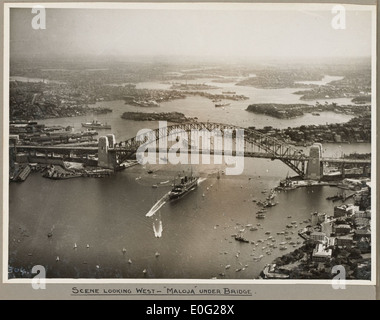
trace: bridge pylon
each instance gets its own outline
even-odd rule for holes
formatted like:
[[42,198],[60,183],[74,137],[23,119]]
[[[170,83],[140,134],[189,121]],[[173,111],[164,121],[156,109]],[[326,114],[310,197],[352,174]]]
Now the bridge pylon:
[[323,177],[323,173],[322,154],[322,144],[320,143],[314,143],[311,147],[309,153],[309,159],[307,164],[306,177],[308,179],[315,180],[319,180]]
[[116,169],[117,165],[115,152],[110,151],[110,148],[114,148],[116,142],[115,137],[113,134],[109,134],[106,136],[99,137],[98,146],[98,166],[103,168],[112,169]]

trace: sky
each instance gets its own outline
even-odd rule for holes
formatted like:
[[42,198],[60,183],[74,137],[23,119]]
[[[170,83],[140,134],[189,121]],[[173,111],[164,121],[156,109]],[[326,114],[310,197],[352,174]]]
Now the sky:
[[114,9],[110,10],[100,9],[46,9],[46,29],[33,30],[31,23],[33,16],[31,9],[12,8],[10,14],[10,55],[23,54],[57,55],[136,56],[187,56],[254,57],[290,58],[317,57],[359,57],[371,55],[371,13],[367,11],[346,11],[346,29],[335,30],[331,25],[331,21],[335,15],[329,10],[318,11],[296,10],[259,11],[255,10],[156,10]]

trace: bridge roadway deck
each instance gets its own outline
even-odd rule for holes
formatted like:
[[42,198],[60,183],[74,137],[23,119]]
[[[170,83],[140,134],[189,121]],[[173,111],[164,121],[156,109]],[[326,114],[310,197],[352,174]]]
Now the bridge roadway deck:
[[38,146],[22,145],[18,146],[17,144],[16,148],[19,150],[30,150],[42,152],[48,151],[49,152],[63,153],[72,152],[96,152],[98,151],[98,147],[94,147],[74,146]]
[[[72,146],[35,146],[21,145],[15,147],[19,150],[30,150],[42,152],[68,153],[72,152],[91,153],[95,153],[98,151],[98,147]],[[273,159],[273,160],[277,159],[281,160],[282,159],[293,160],[306,161],[309,159],[306,155],[301,156],[297,154],[293,156],[290,155],[284,156],[275,155],[271,153],[259,152],[244,152],[244,156],[247,157],[262,158]],[[354,159],[334,158],[330,158],[326,157],[321,159],[322,162],[326,162],[334,164],[371,164],[371,160],[365,159]],[[189,153],[193,153],[194,154],[198,153],[200,154],[209,152],[211,156],[214,154],[214,150],[207,150],[189,149]],[[118,148],[109,148],[109,151],[114,152],[131,152],[131,150],[124,148],[116,147]],[[224,151],[220,154],[225,155],[229,155],[236,156],[236,150],[226,154]],[[169,149],[161,149],[157,148],[155,152],[160,152],[167,153]]]

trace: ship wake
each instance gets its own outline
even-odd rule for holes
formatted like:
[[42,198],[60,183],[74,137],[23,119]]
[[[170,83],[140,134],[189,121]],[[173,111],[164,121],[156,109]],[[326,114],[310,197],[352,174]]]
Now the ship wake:
[[153,222],[153,229],[155,236],[155,237],[160,238],[162,235],[163,228],[162,223],[162,221],[157,219]]
[[206,178],[199,178],[198,182],[198,186],[200,184],[206,180],[208,179]]
[[147,217],[151,217],[165,204],[168,199],[169,193],[171,192],[169,192],[166,194],[160,199],[156,202],[146,215]]

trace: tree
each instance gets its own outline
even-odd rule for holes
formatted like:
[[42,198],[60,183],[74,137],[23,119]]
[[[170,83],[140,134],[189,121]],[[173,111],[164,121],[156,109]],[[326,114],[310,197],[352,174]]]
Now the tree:
[[350,259],[358,259],[362,258],[361,253],[361,251],[359,249],[355,248],[353,248],[350,253],[349,256]]

